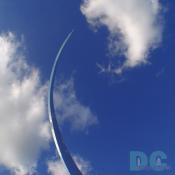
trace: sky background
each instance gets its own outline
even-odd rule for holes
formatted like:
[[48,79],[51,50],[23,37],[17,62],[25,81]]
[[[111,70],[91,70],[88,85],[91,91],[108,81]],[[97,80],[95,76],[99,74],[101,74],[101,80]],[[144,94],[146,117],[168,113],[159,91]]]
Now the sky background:
[[[17,0],[13,1],[7,0],[0,0],[0,33],[13,32],[18,40],[22,40],[23,52],[29,65],[36,68],[40,71],[40,79],[43,84],[48,81],[53,63],[58,49],[69,32],[73,29],[75,30],[71,39],[65,49],[60,61],[57,73],[57,82],[71,81],[73,84],[76,98],[73,99],[86,107],[91,111],[86,113],[96,118],[89,123],[87,129],[86,127],[78,129],[71,126],[71,119],[65,119],[66,122],[61,125],[63,136],[68,147],[73,154],[80,156],[91,164],[92,170],[89,175],[131,175],[136,173],[129,171],[129,154],[131,150],[137,150],[142,151],[149,155],[154,151],[161,150],[167,154],[168,158],[167,162],[171,169],[164,172],[155,172],[151,171],[139,172],[140,175],[154,174],[173,175],[175,171],[175,139],[174,135],[175,131],[175,84],[174,79],[175,71],[174,67],[175,63],[174,55],[175,45],[175,35],[174,31],[175,27],[175,2],[166,0],[160,1],[166,9],[163,15],[164,17],[164,29],[162,42],[157,49],[153,50],[149,56],[149,60],[150,64],[140,65],[134,68],[125,70],[121,75],[117,75],[109,73],[100,73],[97,63],[107,66],[110,62],[115,62],[120,55],[111,55],[108,49],[108,32],[106,27],[102,26],[96,31],[88,24],[85,17],[80,10],[81,0],[35,0],[25,1]],[[53,159],[56,155],[53,143],[51,142],[50,147],[42,152],[38,160],[38,164],[36,174],[48,174],[47,161]],[[8,175],[15,173],[10,171],[2,163],[0,174]],[[82,119],[83,112],[79,114],[75,113]],[[66,102],[61,105],[68,104]]]

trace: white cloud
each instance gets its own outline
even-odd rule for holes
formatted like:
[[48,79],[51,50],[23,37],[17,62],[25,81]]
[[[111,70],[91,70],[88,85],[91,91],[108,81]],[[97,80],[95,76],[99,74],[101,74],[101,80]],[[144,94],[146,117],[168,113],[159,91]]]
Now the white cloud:
[[0,98],[1,96],[0,105],[0,165],[4,166],[15,174],[20,175],[32,174],[34,172],[37,165],[37,161],[41,150],[47,148],[49,143],[50,135],[48,122],[46,122],[46,108],[45,98],[47,93],[46,90],[46,86],[41,84],[38,70],[34,69],[33,67],[29,67],[25,60],[24,54],[20,53],[21,47],[22,47],[21,43],[16,40],[14,35],[10,33],[6,34],[1,34],[0,37]]
[[74,130],[78,130],[82,131],[88,129],[89,127],[98,123],[97,117],[93,114],[89,107],[85,106],[86,105],[81,104],[77,98],[74,86],[74,82],[73,79],[70,79],[70,80],[63,82],[59,83],[59,85],[56,90],[55,97],[55,102],[58,115],[58,120],[62,123],[68,122]]
[[57,161],[49,161],[48,164],[48,172],[53,175],[69,175],[66,169],[65,168],[64,164],[60,161],[59,160]]
[[[19,175],[33,174],[37,168],[37,164],[41,151],[48,148],[51,138],[47,112],[47,85],[40,82],[40,78],[39,71],[33,67],[29,66],[26,61],[26,57],[22,51],[23,49],[22,43],[17,41],[15,37],[11,32],[7,34],[0,34],[0,98],[1,96],[0,105],[0,166],[6,167],[8,169],[14,174]],[[89,108],[82,105],[76,97],[72,79],[63,83],[57,88],[56,99],[61,117],[63,122],[69,121],[74,128],[82,130],[96,123],[97,121],[96,117],[94,116]],[[76,158],[76,161],[80,164],[82,169],[86,169],[85,162],[81,159]]]
[[161,41],[162,35],[162,26],[160,18],[162,9],[159,0],[85,0],[81,6],[81,11],[86,17],[88,21],[92,26],[97,27],[103,25],[107,27],[110,33],[110,47],[115,54],[118,50],[119,51],[126,56],[126,61],[116,71],[116,73],[121,73],[124,68],[130,68],[146,63],[150,52],[152,49],[156,48]]
[[[48,172],[52,175],[69,175],[62,162],[60,161],[49,161],[48,164]],[[73,156],[74,159],[78,167],[82,173],[83,175],[87,175],[92,171],[92,167],[89,161],[84,160],[84,159],[79,156]]]

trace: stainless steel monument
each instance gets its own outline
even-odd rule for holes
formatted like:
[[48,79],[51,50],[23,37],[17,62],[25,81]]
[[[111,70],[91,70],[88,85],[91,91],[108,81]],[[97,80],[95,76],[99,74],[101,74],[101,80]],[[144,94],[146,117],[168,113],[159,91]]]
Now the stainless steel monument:
[[58,64],[58,61],[60,57],[65,46],[69,40],[73,32],[71,32],[66,38],[59,50],[53,65],[52,71],[50,77],[49,89],[48,94],[48,107],[49,117],[51,128],[51,130],[54,141],[60,160],[64,163],[65,167],[66,168],[69,175],[82,175],[81,171],[78,168],[69,151],[67,147],[64,142],[64,140],[61,133],[56,117],[56,113],[55,111],[53,99],[54,83],[56,73],[56,69]]

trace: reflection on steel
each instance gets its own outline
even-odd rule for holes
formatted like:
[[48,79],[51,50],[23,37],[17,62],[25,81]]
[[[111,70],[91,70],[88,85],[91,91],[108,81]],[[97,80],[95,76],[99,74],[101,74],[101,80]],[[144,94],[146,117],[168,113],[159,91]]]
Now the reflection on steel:
[[66,169],[67,169],[68,174],[73,175],[82,175],[82,174],[75,163],[72,157],[65,144],[57,122],[53,99],[54,81],[56,73],[56,69],[58,62],[59,59],[64,48],[66,44],[69,40],[73,32],[71,32],[67,37],[60,48],[56,57],[52,70],[50,77],[49,89],[48,96],[48,106],[49,118],[51,126],[51,129],[53,137],[59,156],[61,160],[64,164]]

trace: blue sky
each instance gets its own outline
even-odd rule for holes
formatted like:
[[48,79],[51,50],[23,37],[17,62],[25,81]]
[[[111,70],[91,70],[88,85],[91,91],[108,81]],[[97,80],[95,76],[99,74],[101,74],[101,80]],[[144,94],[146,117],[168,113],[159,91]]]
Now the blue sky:
[[[96,31],[94,30],[80,10],[81,0],[55,0],[49,1],[43,0],[17,1],[0,0],[0,19],[1,33],[13,32],[17,39],[22,41],[22,53],[25,57],[28,65],[34,67],[40,71],[40,79],[43,85],[48,81],[53,62],[58,49],[69,32],[73,29],[75,30],[71,40],[65,49],[58,68],[57,81],[61,84],[67,81],[73,83],[74,102],[79,104],[77,108],[81,107],[83,113],[74,112],[81,120],[85,108],[89,110],[86,123],[83,129],[75,124],[76,117],[70,118],[74,113],[65,116],[61,126],[65,141],[72,153],[79,156],[90,163],[93,171],[89,174],[98,175],[131,175],[136,173],[129,171],[129,154],[131,150],[139,150],[144,152],[149,155],[154,151],[161,150],[165,152],[168,157],[167,162],[171,167],[170,171],[161,172],[145,171],[137,173],[141,175],[151,174],[157,174],[172,175],[175,171],[175,141],[174,137],[175,109],[175,97],[174,69],[175,59],[174,61],[175,37],[174,30],[175,26],[174,17],[175,3],[165,0],[160,1],[165,10],[161,12],[163,17],[163,40],[155,50],[151,50],[148,58],[150,64],[138,65],[133,68],[129,67],[120,74],[106,73],[100,73],[97,63],[106,66],[111,63],[115,64],[115,68],[119,65],[118,60],[127,59],[123,56],[115,53],[111,54],[108,48],[109,44],[109,32],[104,24]],[[37,161],[38,162],[36,174],[48,174],[47,160],[52,160],[55,156],[55,149],[53,144],[50,140],[50,148],[43,149]],[[7,165],[8,163],[1,163],[1,169],[0,173],[4,175],[9,175],[11,169]],[[63,92],[58,88],[58,94]],[[62,102],[62,106],[69,102]],[[97,120],[92,120],[93,116]],[[56,98],[63,97],[58,95]],[[12,170],[11,174],[15,174]]]

